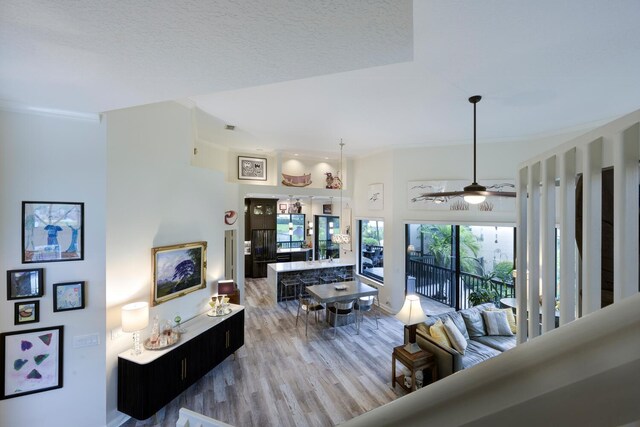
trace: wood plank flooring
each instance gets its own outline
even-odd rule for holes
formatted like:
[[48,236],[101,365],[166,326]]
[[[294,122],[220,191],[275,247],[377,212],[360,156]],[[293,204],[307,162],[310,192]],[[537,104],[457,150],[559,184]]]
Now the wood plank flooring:
[[245,345],[236,353],[236,357],[231,356],[150,419],[142,421],[132,419],[124,423],[125,427],[154,426],[174,426],[181,406],[236,426],[329,426],[338,424],[391,401],[404,394],[399,387],[391,390],[391,355],[393,347],[403,343],[403,325],[391,315],[381,312],[378,331],[371,313],[366,313],[359,336],[352,325],[339,327],[336,339],[332,339],[333,331],[325,329],[325,324],[316,325],[310,314],[308,338],[304,333],[304,317],[295,325],[297,302],[273,304],[269,299],[266,279],[246,279]]

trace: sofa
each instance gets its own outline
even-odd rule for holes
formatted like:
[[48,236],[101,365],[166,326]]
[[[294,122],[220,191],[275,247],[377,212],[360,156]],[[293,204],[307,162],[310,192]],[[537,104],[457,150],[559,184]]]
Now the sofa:
[[[496,356],[516,346],[515,325],[515,319],[510,309],[497,309],[493,303],[487,303],[458,311],[454,311],[427,317],[427,321],[418,325],[416,335],[418,345],[435,356],[438,367],[438,377],[442,378]],[[430,328],[439,321],[443,324],[448,323],[450,331],[454,333],[451,322],[461,334],[456,334],[462,342],[456,344],[444,344],[436,331]],[[508,332],[501,323],[499,330],[492,319],[496,316],[500,322],[507,321]],[[456,347],[465,347],[462,352],[453,348]],[[487,310],[495,313],[483,314]],[[437,337],[432,336],[431,332],[435,333]],[[487,325],[488,321],[492,325]]]

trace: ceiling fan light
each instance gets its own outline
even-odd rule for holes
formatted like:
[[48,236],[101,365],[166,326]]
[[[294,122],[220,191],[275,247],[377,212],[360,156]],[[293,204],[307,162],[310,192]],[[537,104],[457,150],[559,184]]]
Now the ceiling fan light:
[[479,204],[485,201],[486,197],[485,196],[477,195],[465,195],[464,198],[465,202],[469,203],[470,204]]

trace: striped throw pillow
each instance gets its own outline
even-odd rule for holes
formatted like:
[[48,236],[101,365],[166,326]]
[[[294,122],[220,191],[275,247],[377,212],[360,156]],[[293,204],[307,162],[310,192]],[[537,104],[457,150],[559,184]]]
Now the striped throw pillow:
[[460,353],[464,354],[468,344],[466,339],[451,319],[452,318],[446,318],[444,325],[444,329],[452,347]]
[[485,322],[485,326],[487,331],[487,335],[512,336],[513,334],[507,320],[507,314],[503,311],[483,311],[482,314]]

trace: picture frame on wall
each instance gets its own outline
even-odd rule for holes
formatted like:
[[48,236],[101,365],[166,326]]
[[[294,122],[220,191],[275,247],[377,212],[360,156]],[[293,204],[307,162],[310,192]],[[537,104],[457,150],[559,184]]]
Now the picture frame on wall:
[[206,259],[207,241],[196,242],[152,248],[153,277],[152,282],[152,302],[154,306],[198,290],[206,288]]
[[85,281],[78,281],[76,282],[58,283],[53,285],[53,311],[56,312],[83,309],[85,308]]
[[39,301],[35,300],[30,301],[26,301],[20,302],[15,303],[14,312],[14,324],[17,325],[39,322]]
[[42,392],[63,387],[63,340],[64,326],[59,326],[0,333],[0,382],[2,386],[0,390],[0,400]]
[[84,203],[78,202],[44,202],[22,201],[22,263],[30,263],[76,261],[84,259]]
[[323,214],[327,215],[331,215],[332,213],[332,204],[322,204]]
[[250,180],[267,181],[267,159],[265,158],[238,156],[238,180]]
[[7,270],[7,300],[14,300],[38,297],[42,297],[44,293],[44,268],[35,268],[31,269]]

